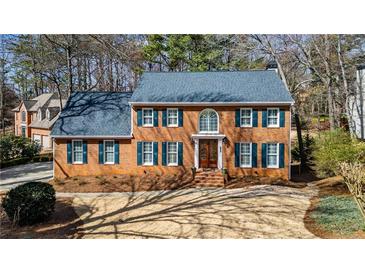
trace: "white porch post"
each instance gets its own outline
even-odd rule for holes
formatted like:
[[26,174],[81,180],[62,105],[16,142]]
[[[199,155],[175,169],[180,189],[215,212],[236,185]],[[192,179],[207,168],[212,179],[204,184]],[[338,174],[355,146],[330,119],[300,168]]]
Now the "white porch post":
[[222,169],[223,167],[223,159],[221,158],[223,158],[222,154],[223,156],[222,149],[222,139],[220,139],[222,138],[218,139],[218,169]]
[[194,164],[195,168],[197,168],[198,170],[199,166],[199,139],[195,139],[194,142]]

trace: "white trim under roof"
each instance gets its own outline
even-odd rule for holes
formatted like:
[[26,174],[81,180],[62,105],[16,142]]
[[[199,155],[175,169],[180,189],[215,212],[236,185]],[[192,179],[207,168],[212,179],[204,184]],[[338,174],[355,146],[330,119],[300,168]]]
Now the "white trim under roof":
[[216,139],[221,140],[227,136],[223,134],[218,134],[200,133],[198,134],[193,134],[191,135],[192,139]]
[[68,139],[74,139],[78,138],[83,139],[130,139],[134,137],[132,135],[120,136],[103,136],[85,135],[75,135],[71,136],[55,135],[53,135],[49,136],[53,138]]
[[290,106],[294,104],[294,100],[290,102],[129,102],[129,103],[132,107],[133,105],[140,106],[192,106],[190,105],[199,106]]

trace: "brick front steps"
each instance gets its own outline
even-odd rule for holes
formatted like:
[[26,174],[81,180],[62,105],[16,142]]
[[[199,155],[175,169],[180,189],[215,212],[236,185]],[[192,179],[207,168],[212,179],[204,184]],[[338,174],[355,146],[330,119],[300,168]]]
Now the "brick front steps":
[[195,176],[194,181],[193,179],[192,185],[199,187],[224,187],[224,177],[221,170],[217,169],[198,169]]

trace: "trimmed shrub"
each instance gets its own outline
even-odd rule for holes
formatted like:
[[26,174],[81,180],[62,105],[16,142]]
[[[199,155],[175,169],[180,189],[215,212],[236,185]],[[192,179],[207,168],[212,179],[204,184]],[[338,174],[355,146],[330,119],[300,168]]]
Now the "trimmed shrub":
[[56,199],[55,196],[55,191],[52,185],[47,183],[35,182],[30,182],[23,185],[21,185],[9,191],[5,196],[2,203],[2,206],[10,220],[21,226],[35,224],[47,220],[53,214]]
[[345,162],[350,163],[360,162],[364,163],[365,159],[365,143],[363,143],[354,138],[352,138],[350,134],[341,129],[331,131],[327,131],[319,135],[315,140],[315,149],[313,152],[313,162],[315,165],[315,169],[318,176],[322,177],[338,175],[339,173],[339,166],[341,162]]
[[32,140],[31,139],[13,135],[9,134],[0,137],[0,150],[1,152],[0,157],[0,161],[3,162],[18,158],[28,158],[32,159],[34,156],[39,154],[41,148],[39,143]]

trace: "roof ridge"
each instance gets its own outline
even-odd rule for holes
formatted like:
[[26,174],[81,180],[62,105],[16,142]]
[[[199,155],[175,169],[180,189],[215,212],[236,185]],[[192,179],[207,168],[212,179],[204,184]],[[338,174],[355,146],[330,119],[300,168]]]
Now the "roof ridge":
[[274,72],[273,70],[261,69],[250,69],[252,70],[246,69],[248,70],[227,70],[209,71],[144,71],[143,74],[146,73],[164,73],[169,74],[186,73],[216,73],[235,72]]

